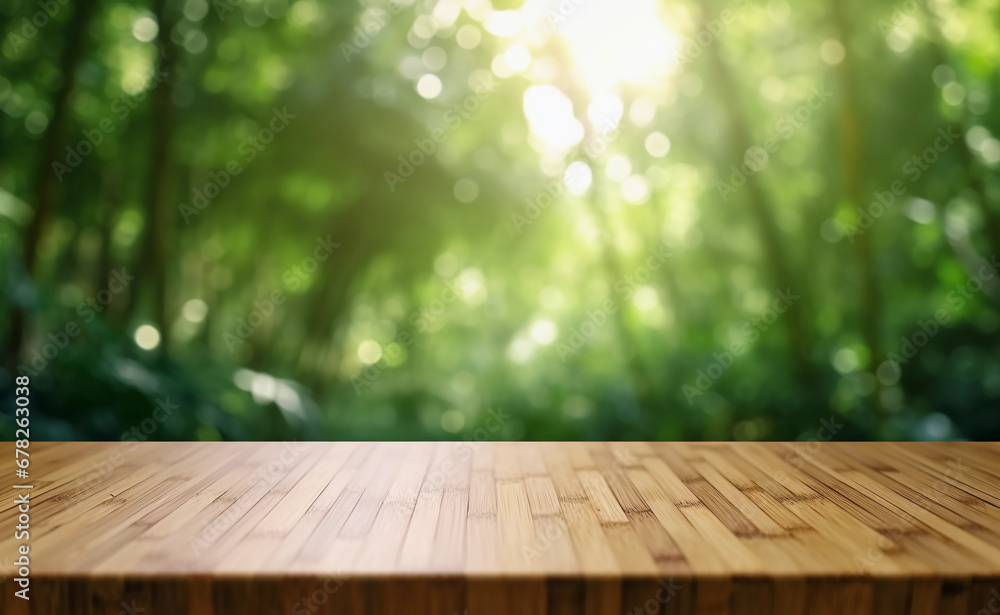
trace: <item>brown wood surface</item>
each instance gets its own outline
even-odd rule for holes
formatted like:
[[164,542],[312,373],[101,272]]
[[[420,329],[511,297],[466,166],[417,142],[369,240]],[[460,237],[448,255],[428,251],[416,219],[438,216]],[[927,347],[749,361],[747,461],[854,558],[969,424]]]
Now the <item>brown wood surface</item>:
[[[1000,613],[1000,445],[965,443],[35,443],[31,445],[31,601],[13,597],[16,510],[11,480],[0,498],[1,613],[76,614],[396,613],[445,615],[462,614],[834,614],[891,615]],[[14,460],[13,444],[3,443],[3,456]]]

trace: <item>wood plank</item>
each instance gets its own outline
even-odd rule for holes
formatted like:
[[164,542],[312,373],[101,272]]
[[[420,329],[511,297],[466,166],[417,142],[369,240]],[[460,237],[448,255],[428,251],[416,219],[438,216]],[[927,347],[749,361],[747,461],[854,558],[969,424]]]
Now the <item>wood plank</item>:
[[[978,614],[1000,600],[1000,443],[815,443],[807,446],[782,443],[148,443],[34,443],[31,552],[33,599],[30,606],[13,597],[17,541],[10,532],[0,537],[0,613],[63,614],[121,612],[123,600],[140,608],[181,614],[382,612],[610,615],[614,613],[821,614],[903,615]],[[18,490],[0,485],[0,521],[13,528],[20,513],[13,501]]]

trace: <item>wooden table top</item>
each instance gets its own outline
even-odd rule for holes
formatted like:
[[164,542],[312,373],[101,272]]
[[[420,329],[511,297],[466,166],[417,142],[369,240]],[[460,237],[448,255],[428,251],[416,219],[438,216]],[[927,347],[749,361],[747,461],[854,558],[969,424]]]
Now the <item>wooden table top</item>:
[[[666,590],[661,581],[700,587],[671,608],[723,613],[737,608],[736,586],[759,599],[762,586],[771,602],[789,599],[831,608],[828,599],[808,597],[832,582],[859,591],[876,606],[886,587],[896,587],[901,611],[911,613],[916,591],[939,606],[959,593],[970,614],[1000,586],[1000,444],[940,443],[170,443],[139,443],[32,443],[31,448],[31,576],[57,594],[111,579],[119,583],[115,595],[157,579],[174,584],[179,603],[212,605],[189,612],[222,612],[218,587],[248,579],[279,584],[335,579],[336,587],[387,582],[462,585],[462,596],[440,604],[469,608],[472,583],[495,589],[483,603],[489,612],[505,612],[510,587],[541,588],[534,612],[555,612],[553,592],[575,590],[590,612],[623,612],[635,587]],[[0,498],[2,576],[12,577],[17,512],[10,484]],[[15,613],[21,605],[7,597],[0,604]],[[14,459],[13,444],[4,442],[3,456]]]

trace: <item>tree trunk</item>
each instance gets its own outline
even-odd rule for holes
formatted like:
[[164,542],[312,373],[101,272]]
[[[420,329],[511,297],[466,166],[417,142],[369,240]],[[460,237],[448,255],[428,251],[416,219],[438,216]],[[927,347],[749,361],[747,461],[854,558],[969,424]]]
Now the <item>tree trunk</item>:
[[[161,335],[160,352],[167,354],[169,344],[170,308],[167,292],[168,274],[166,248],[170,237],[174,219],[174,211],[171,205],[175,190],[175,176],[171,153],[173,127],[175,119],[174,106],[172,101],[174,73],[176,61],[175,48],[169,36],[175,23],[168,18],[166,0],[156,0],[155,13],[159,27],[157,38],[159,53],[158,72],[166,74],[166,78],[157,85],[153,93],[152,136],[152,151],[147,192],[142,258],[138,268],[138,286],[146,290],[146,295],[151,301],[153,319]],[[137,302],[132,302],[133,310]]]
[[[82,60],[87,29],[96,6],[96,0],[75,0],[72,4],[74,13],[69,21],[67,35],[59,66],[63,80],[52,101],[53,115],[42,142],[42,155],[36,176],[34,192],[35,210],[23,242],[23,259],[26,276],[33,281],[37,266],[39,247],[54,211],[54,195],[57,179],[52,167],[57,162],[68,124],[70,99],[76,83],[76,71]],[[23,306],[13,305],[5,339],[4,357],[8,367],[13,368],[17,363],[27,323],[27,318]]]
[[[774,219],[769,202],[756,174],[747,177],[745,188],[748,195],[751,213],[756,222],[773,283],[782,291],[789,287],[794,294],[802,288],[796,283],[788,263],[788,259],[780,231]],[[740,98],[737,86],[729,68],[721,56],[716,42],[706,48],[721,98],[730,122],[730,154],[738,167],[744,164],[746,152],[754,146],[747,120],[738,102]],[[793,365],[800,379],[805,383],[812,379],[812,368],[809,354],[807,330],[803,320],[803,305],[801,300],[789,306],[784,318],[787,328]]]
[[94,276],[94,288],[103,288],[108,282],[112,269],[112,262],[111,247],[113,236],[115,216],[123,201],[123,190],[121,169],[116,163],[105,167],[103,172],[101,190],[101,202],[98,209],[97,218],[98,231],[100,239],[99,251]]
[[[840,109],[841,135],[841,164],[844,174],[846,196],[855,208],[864,208],[864,158],[859,101],[857,97],[856,76],[851,49],[851,29],[840,0],[829,0],[835,27],[845,50],[845,56],[835,72],[844,96]],[[881,327],[883,307],[881,297],[881,287],[873,252],[874,226],[865,232],[857,235],[854,245],[862,279],[861,312],[859,316],[863,338],[870,353],[869,368],[873,374],[882,359]],[[873,396],[873,407],[881,410],[880,385],[876,377],[876,386]]]
[[[640,345],[628,326],[626,315],[629,309],[629,303],[618,304],[613,317],[623,352],[627,358],[626,365],[631,378],[636,399],[644,418],[650,419],[655,417],[658,397],[651,371],[643,357]],[[591,213],[598,222],[601,234],[600,256],[609,290],[613,294],[616,283],[626,277],[614,245],[609,221],[602,208],[606,198],[603,192],[604,180],[599,170],[595,170],[590,195],[587,201]],[[660,381],[661,386],[669,386],[665,376]]]

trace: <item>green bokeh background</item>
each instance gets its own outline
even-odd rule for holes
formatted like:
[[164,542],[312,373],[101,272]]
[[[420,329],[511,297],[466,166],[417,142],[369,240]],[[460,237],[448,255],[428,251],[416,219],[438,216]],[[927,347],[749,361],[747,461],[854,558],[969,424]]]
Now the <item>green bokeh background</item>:
[[[554,3],[427,0],[398,4],[305,0],[2,1],[0,5],[0,315],[4,326],[3,433],[13,435],[14,375],[30,375],[34,439],[455,439],[804,439],[825,437],[833,419],[836,439],[998,439],[1000,435],[1000,280],[988,266],[1000,247],[1000,72],[1000,4],[996,0],[644,2],[605,0]],[[615,77],[604,98],[592,86],[599,68]],[[560,149],[538,136],[547,130],[576,139]],[[796,297],[782,313],[768,311],[786,293]],[[670,36],[650,37],[650,14]],[[635,80],[627,72],[637,64],[656,69]],[[587,47],[617,64],[596,67]],[[530,110],[528,91],[549,97]]]

